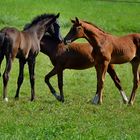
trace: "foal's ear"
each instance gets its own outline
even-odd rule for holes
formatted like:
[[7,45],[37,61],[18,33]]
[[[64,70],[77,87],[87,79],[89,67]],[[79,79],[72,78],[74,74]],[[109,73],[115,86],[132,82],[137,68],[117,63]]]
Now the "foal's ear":
[[75,23],[75,20],[72,20],[71,18],[71,22],[74,23]]
[[59,13],[54,17],[58,18],[60,15],[60,13]]
[[79,20],[76,16],[75,19],[76,21],[79,25]]

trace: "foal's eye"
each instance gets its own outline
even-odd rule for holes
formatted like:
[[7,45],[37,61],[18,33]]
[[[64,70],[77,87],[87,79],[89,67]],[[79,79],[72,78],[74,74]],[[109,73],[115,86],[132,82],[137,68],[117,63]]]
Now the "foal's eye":
[[80,27],[76,28],[79,30],[82,28]]

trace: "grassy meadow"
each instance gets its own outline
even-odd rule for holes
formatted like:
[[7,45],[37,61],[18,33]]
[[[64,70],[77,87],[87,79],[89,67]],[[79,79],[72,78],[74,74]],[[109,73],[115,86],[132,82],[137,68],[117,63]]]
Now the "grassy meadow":
[[[36,73],[36,99],[34,102],[30,102],[30,87],[28,71],[28,67],[25,65],[24,80],[20,93],[20,98],[17,102],[13,99],[16,91],[16,83],[18,75],[18,59],[15,60],[11,71],[8,87],[8,91],[9,103],[2,102],[2,76],[0,79],[0,125],[0,139],[3,140],[140,140],[140,135],[140,90],[137,91],[135,102],[133,106],[128,106],[123,104],[120,94],[108,74],[106,75],[103,105],[94,105],[90,102],[95,94],[96,88],[96,73],[94,68],[81,71],[69,70],[65,70],[64,75],[64,88],[65,102],[63,103],[58,102],[51,94],[47,86],[44,81],[44,77],[53,67],[49,59],[46,55],[40,53],[37,58],[35,73]],[[31,21],[33,17],[43,13],[61,13],[59,20],[60,22],[62,35],[65,36],[71,25],[70,19],[72,19],[76,16],[82,19],[92,22],[106,31],[116,35],[122,35],[134,32],[140,32],[140,0],[68,0],[27,0],[29,1],[21,0],[0,0],[0,28],[7,26],[13,26],[22,29],[25,24]],[[130,64],[126,64],[122,65],[116,65],[116,71],[121,81],[123,87],[128,97],[129,97],[131,92],[133,79]],[[57,77],[53,77],[50,81],[58,92],[57,81]],[[5,62],[4,60],[1,71],[3,72],[5,67]],[[86,40],[78,40],[79,42]]]

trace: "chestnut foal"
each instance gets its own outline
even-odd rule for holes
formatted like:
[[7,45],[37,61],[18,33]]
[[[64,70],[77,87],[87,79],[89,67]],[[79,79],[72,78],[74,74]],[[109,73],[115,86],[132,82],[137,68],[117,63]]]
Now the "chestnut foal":
[[134,102],[136,90],[137,90],[139,82],[139,75],[138,68],[140,61],[140,34],[136,33],[134,34],[130,34],[125,36],[119,37],[112,35],[104,31],[93,24],[85,21],[79,20],[77,17],[75,20],[71,20],[73,24],[69,32],[64,39],[66,43],[71,42],[77,39],[78,38],[85,38],[93,47],[93,54],[92,54],[94,58],[96,71],[97,73],[97,89],[96,94],[93,100],[94,105],[95,104],[101,104],[102,102],[102,95],[105,77],[106,72],[108,68],[109,64],[120,64],[128,62],[130,62],[132,66],[133,75],[134,77],[133,88],[131,94],[130,101],[129,99],[129,104],[133,104]]

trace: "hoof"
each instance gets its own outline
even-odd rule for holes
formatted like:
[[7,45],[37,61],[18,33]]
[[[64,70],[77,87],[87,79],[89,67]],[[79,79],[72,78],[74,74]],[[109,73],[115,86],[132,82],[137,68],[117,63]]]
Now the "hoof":
[[120,91],[121,94],[123,99],[124,104],[127,104],[128,103],[128,99],[124,91]]
[[30,102],[31,100],[31,102],[35,101],[35,98],[31,98]]
[[5,100],[3,101],[8,102],[8,98],[7,97],[3,99]]
[[125,104],[128,104],[128,99],[126,100],[127,99],[123,100],[124,105]]
[[99,97],[97,93],[92,101],[92,103],[97,105],[99,101]]
[[56,99],[61,102],[64,102],[64,98],[60,96],[57,96]]
[[132,106],[134,103],[135,102],[130,101],[129,100],[128,105]]
[[64,103],[64,98],[63,99],[62,97],[61,102]]
[[15,100],[19,100],[19,97],[15,96]]

